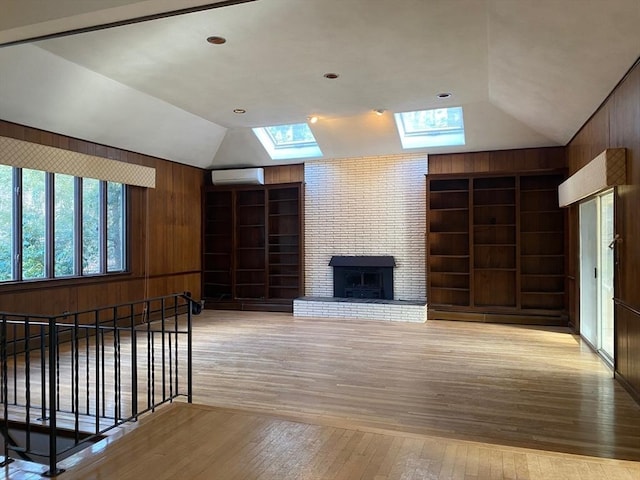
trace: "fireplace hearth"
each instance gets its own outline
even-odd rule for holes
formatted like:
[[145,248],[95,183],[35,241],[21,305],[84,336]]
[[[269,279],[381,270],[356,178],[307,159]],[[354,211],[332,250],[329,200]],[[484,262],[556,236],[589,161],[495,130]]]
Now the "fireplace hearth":
[[333,269],[333,275],[334,297],[343,298],[380,299],[393,300],[393,269],[395,265],[394,257],[390,256],[333,256],[329,264]]

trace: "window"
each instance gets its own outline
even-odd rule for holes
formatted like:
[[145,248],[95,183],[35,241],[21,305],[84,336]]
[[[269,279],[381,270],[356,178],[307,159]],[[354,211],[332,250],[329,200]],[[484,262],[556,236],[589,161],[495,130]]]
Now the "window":
[[21,207],[22,256],[22,276],[24,280],[45,278],[46,230],[46,191],[46,177],[45,172],[34,170],[22,169]]
[[13,168],[8,166],[0,165],[0,281],[6,281],[14,278],[13,251],[13,212],[14,206],[13,197]]
[[126,269],[125,229],[126,221],[125,188],[123,184],[0,165],[0,282],[46,279],[122,272]]
[[395,120],[400,136],[403,148],[411,148],[432,147],[465,145],[465,139],[463,113],[462,107],[444,108],[398,113],[395,114]]
[[275,160],[300,158],[321,157],[322,153],[310,128],[307,123],[294,124],[253,128],[254,132],[271,158]]
[[54,277],[60,277],[71,276],[75,274],[76,270],[76,260],[75,256],[76,244],[76,236],[69,232],[76,232],[76,217],[74,213],[75,197],[75,177],[69,175],[59,174],[55,174],[54,179]]

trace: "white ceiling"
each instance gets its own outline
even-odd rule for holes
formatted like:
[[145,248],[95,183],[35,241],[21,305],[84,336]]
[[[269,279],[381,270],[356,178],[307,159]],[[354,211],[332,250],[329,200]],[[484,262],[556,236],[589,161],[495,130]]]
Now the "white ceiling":
[[[321,119],[311,127],[326,158],[393,154],[403,152],[391,112],[461,105],[464,109],[466,146],[417,150],[428,152],[476,151],[566,144],[640,55],[640,0],[261,0],[195,13],[0,49],[0,118],[202,167],[273,164],[254,136],[250,127],[301,122],[314,113]],[[210,2],[154,0],[141,1],[101,0],[92,2],[60,1],[60,9],[38,10],[44,2],[22,0],[0,23],[0,43]],[[227,38],[227,44],[215,47],[204,40],[212,34]],[[341,74],[337,81],[323,78],[326,71]],[[440,91],[454,94],[445,101],[435,97]],[[387,110],[382,117],[372,114],[375,107]],[[244,115],[233,114],[234,107],[247,109]],[[84,9],[72,14],[79,3]]]

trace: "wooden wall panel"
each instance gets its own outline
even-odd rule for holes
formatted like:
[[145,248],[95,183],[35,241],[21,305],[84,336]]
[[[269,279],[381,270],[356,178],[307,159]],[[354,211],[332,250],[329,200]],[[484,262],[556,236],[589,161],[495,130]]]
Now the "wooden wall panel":
[[[618,300],[627,307],[616,307],[616,374],[636,398],[640,400],[640,316],[629,312],[640,311],[640,291],[638,287],[640,267],[640,222],[636,219],[640,208],[640,61],[620,83],[601,107],[574,137],[567,147],[570,174],[582,167],[606,148],[625,148],[627,152],[627,185],[617,187],[615,198],[616,218],[616,230],[622,240],[617,246],[618,259],[615,278],[615,293]],[[578,236],[573,234],[570,247],[571,255],[570,273],[578,279]],[[573,293],[575,303],[579,297],[577,283]],[[577,216],[576,207],[572,207],[572,215]]]
[[[203,169],[196,168],[112,147],[100,145],[7,122],[0,121],[0,135],[88,154],[105,157],[156,168],[157,189],[129,187],[129,273],[114,276],[0,285],[0,311],[21,311],[27,313],[58,314],[64,311],[74,311],[142,299],[145,295],[158,296],[189,290],[196,299],[201,296],[201,205],[201,190],[204,183]],[[147,258],[150,266],[145,266]]]
[[[618,188],[616,199],[616,228],[623,241],[618,244],[618,260],[620,265],[618,283],[618,297],[636,309],[640,309],[640,221],[638,221],[638,212],[640,208],[640,66],[638,66],[620,86],[611,98],[610,143],[612,147],[622,147],[627,149],[627,185]],[[638,351],[638,362],[640,365],[640,351]],[[640,390],[640,381],[637,386]]]
[[265,167],[265,184],[295,183],[300,182],[304,182],[304,164],[291,164],[293,165],[288,165]]
[[603,105],[593,116],[590,120],[576,135],[567,147],[567,155],[569,171],[569,175],[571,175],[584,166],[594,158],[605,150],[610,145],[609,132],[609,109],[607,105]]
[[640,351],[640,314],[637,312],[621,304],[617,304],[615,309],[616,319],[616,326],[618,337],[616,343],[617,366],[616,370],[617,377],[635,398],[640,403],[640,395],[636,387],[640,382],[640,362],[633,360],[635,359],[634,352]]
[[547,148],[539,148],[499,151],[428,155],[428,174],[440,174],[514,172],[561,169],[566,167],[565,152],[564,147],[551,147]]

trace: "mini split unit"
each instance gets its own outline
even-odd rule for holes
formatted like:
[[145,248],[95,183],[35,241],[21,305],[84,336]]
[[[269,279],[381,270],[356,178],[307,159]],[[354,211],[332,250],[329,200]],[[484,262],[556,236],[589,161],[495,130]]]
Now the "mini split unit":
[[245,184],[264,185],[264,168],[246,168],[244,169],[218,170],[214,170],[211,172],[213,185]]

